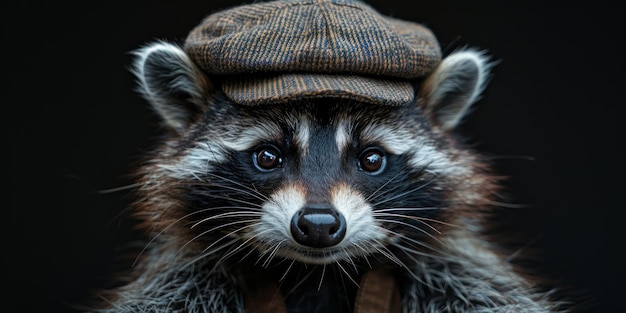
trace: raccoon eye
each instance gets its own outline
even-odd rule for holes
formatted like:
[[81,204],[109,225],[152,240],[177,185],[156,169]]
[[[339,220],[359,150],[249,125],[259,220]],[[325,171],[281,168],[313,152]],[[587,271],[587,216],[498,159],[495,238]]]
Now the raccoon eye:
[[358,159],[359,163],[359,168],[364,171],[368,172],[372,174],[377,174],[381,172],[384,168],[386,164],[386,160],[384,152],[377,148],[369,148],[362,151]]
[[263,147],[259,149],[253,153],[253,162],[257,168],[263,171],[267,171],[272,170],[282,165],[282,158],[278,149],[272,146],[266,146],[268,147]]

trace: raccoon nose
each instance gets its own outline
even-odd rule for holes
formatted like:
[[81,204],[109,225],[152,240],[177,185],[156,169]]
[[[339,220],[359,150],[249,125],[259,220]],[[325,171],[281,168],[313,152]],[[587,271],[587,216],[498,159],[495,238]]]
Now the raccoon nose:
[[294,239],[299,243],[305,246],[316,248],[321,248],[333,246],[339,243],[344,238],[346,231],[346,221],[342,214],[336,211],[333,207],[329,205],[309,204],[298,211],[294,215],[291,222],[291,232]]

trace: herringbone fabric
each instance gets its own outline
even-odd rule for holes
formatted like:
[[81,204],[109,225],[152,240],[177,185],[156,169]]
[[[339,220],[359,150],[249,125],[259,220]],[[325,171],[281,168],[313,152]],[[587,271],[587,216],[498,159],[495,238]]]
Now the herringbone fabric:
[[294,98],[339,97],[384,104],[397,105],[412,100],[415,92],[408,81],[428,74],[441,58],[440,48],[433,34],[424,25],[383,16],[362,2],[349,0],[281,0],[240,6],[210,15],[191,31],[185,42],[185,50],[196,63],[209,74],[227,75],[223,89],[228,96],[238,103],[253,104],[285,101]]

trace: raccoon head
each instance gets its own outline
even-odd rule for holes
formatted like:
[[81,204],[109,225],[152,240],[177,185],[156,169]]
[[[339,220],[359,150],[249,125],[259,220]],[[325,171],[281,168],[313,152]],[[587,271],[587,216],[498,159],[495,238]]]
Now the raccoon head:
[[209,79],[178,46],[159,41],[138,51],[135,68],[142,93],[171,131],[164,144],[154,152],[140,171],[141,181],[137,213],[156,232],[168,237],[180,252],[201,257],[216,257],[225,260],[236,255],[250,256],[255,250],[264,265],[277,258],[312,264],[324,264],[374,259],[401,264],[401,256],[414,257],[434,251],[438,236],[445,236],[447,226],[475,213],[473,208],[482,205],[489,192],[490,182],[477,158],[454,139],[452,132],[483,89],[489,69],[488,57],[474,50],[457,51],[444,58],[428,77],[422,81],[415,101],[398,107],[376,105],[335,98],[295,101],[285,104],[246,106],[235,104],[213,86],[219,84],[219,78]]

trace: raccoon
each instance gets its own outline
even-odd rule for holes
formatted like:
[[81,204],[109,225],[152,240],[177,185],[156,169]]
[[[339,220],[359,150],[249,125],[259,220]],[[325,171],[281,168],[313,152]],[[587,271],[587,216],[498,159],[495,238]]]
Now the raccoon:
[[[489,228],[491,214],[497,205],[501,182],[485,157],[470,148],[454,131],[487,85],[493,63],[485,52],[467,47],[447,54],[426,77],[415,82],[417,94],[414,100],[395,107],[338,97],[300,98],[278,104],[243,105],[233,102],[219,87],[219,79],[206,74],[181,46],[160,40],[137,50],[134,69],[141,92],[168,129],[160,144],[147,157],[138,170],[133,211],[148,239],[124,285],[101,294],[104,304],[90,311],[102,313],[151,312],[265,312],[259,308],[271,303],[267,312],[367,312],[366,298],[396,292],[391,306],[404,313],[468,312],[564,312],[562,303],[552,299],[552,292],[522,273],[484,232]],[[371,277],[380,277],[392,282],[377,292],[364,297],[361,293]]]

